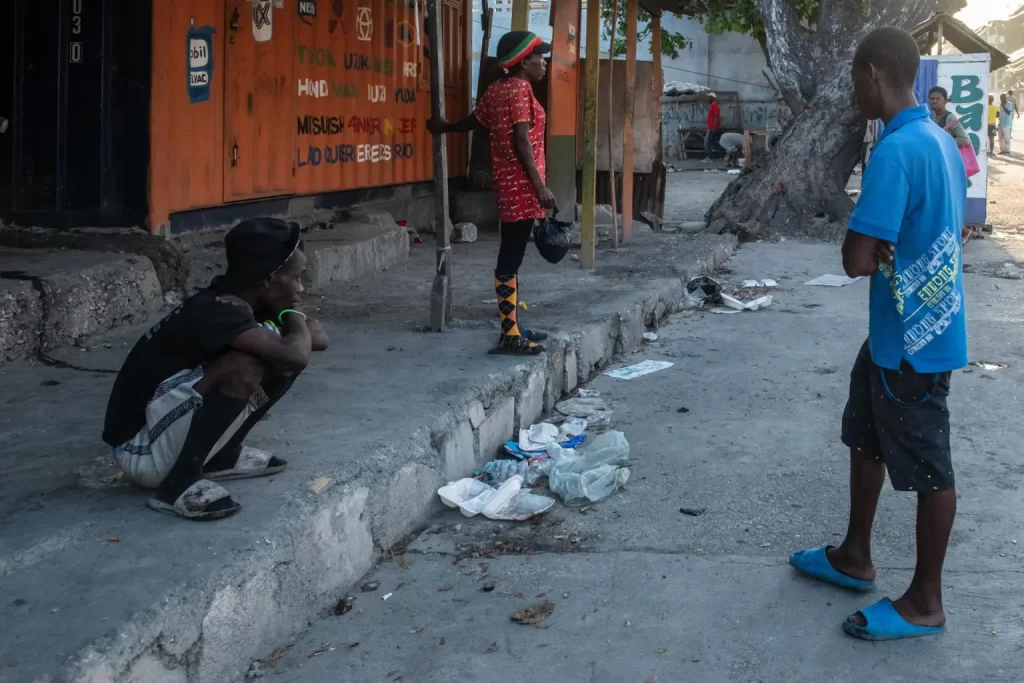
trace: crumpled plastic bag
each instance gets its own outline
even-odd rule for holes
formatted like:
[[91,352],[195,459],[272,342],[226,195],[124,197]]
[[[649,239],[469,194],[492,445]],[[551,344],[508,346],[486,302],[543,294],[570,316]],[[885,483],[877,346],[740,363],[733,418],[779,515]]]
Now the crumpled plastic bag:
[[535,225],[533,233],[534,240],[539,252],[544,259],[553,264],[557,264],[564,258],[570,247],[570,232],[571,224],[548,217],[540,221]]
[[686,286],[686,293],[681,303],[681,309],[693,309],[700,308],[706,304],[717,305],[722,304],[722,295],[723,288],[721,284],[709,276],[699,276],[689,281]]
[[549,479],[548,485],[550,490],[561,498],[566,506],[578,506],[603,500],[626,485],[631,471],[624,466],[629,462],[630,446],[622,432],[612,431],[599,436],[579,452],[553,445],[548,449],[550,460],[543,464]]

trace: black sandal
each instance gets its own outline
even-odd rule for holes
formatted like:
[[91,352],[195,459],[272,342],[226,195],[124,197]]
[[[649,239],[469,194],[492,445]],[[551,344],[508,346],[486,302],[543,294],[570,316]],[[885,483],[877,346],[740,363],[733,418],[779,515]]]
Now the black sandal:
[[499,340],[498,346],[490,351],[491,354],[498,355],[510,355],[533,356],[541,354],[545,351],[544,347],[534,342],[522,335],[502,335]]
[[524,329],[521,328],[521,333],[528,341],[535,342],[540,342],[548,339],[549,335],[546,333],[534,330]]

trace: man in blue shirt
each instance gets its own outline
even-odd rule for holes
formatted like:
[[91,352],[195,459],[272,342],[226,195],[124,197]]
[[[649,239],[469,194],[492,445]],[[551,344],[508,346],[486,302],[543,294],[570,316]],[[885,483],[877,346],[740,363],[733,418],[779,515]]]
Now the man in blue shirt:
[[841,546],[795,552],[790,561],[801,572],[852,590],[872,590],[877,572],[871,560],[870,539],[878,499],[887,470],[894,490],[917,493],[917,564],[910,588],[896,601],[885,599],[849,617],[843,627],[850,635],[874,641],[938,634],[946,626],[941,593],[942,569],[956,508],[947,404],[951,372],[967,365],[967,338],[961,260],[961,233],[966,201],[967,179],[963,161],[951,136],[930,121],[927,108],[916,103],[913,87],[920,60],[917,43],[907,32],[887,27],[867,35],[852,60],[854,88],[858,106],[867,119],[881,119],[886,126],[864,175],[862,193],[851,220],[842,251],[845,270],[851,276],[871,276],[869,336],[855,363],[842,428],[843,443],[850,448],[850,518],[846,537]]

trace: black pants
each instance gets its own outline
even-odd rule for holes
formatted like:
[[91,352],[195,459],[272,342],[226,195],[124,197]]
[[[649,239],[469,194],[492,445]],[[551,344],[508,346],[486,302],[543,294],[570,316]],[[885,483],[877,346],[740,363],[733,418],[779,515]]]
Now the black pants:
[[496,277],[513,275],[517,273],[522,263],[535,223],[535,219],[507,223],[502,222],[500,230],[501,240],[495,272]]
[[[244,439],[252,429],[289,390],[299,375],[273,377],[257,390],[257,396],[249,399],[228,399],[215,389],[205,397],[203,405],[198,409],[178,459],[159,487],[159,495],[168,502],[172,502],[191,485],[202,478],[202,473],[230,469],[234,467],[239,457]],[[207,454],[245,408],[247,403],[257,399],[259,408],[250,415],[221,450],[208,461],[203,463]]]

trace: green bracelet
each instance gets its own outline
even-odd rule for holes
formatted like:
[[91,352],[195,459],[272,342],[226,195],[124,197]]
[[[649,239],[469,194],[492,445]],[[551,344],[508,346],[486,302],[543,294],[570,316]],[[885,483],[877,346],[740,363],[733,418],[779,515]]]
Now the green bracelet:
[[284,309],[279,313],[278,317],[278,321],[283,327],[285,323],[283,319],[284,314],[291,313],[296,314],[300,316],[304,319],[306,319],[306,315],[299,311],[292,309]]

